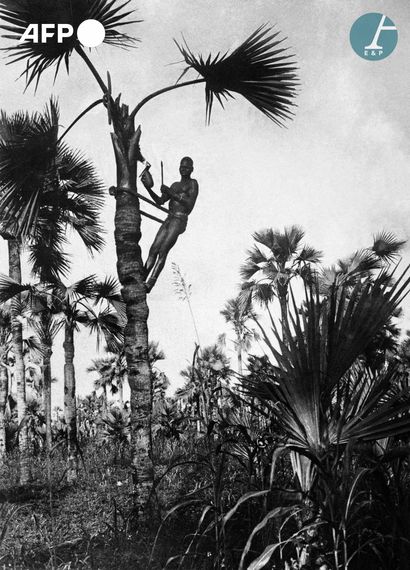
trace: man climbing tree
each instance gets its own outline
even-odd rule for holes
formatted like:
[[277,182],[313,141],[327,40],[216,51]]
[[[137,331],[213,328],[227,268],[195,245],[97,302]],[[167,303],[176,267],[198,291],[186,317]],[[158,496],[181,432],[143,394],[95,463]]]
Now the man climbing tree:
[[[186,65],[178,81],[147,95],[132,108],[121,102],[121,95],[114,94],[110,73],[105,81],[91,59],[87,47],[77,37],[78,26],[88,20],[96,20],[104,29],[103,42],[112,46],[126,48],[136,45],[136,39],[121,31],[123,26],[136,23],[127,17],[132,13],[121,0],[14,0],[0,0],[0,29],[9,43],[7,50],[12,62],[26,62],[26,69],[23,75],[27,85],[37,85],[44,72],[54,65],[56,76],[63,68],[70,69],[69,63],[74,53],[83,60],[94,77],[103,95],[90,105],[75,119],[66,132],[97,105],[106,103],[109,122],[113,129],[111,136],[116,161],[115,208],[115,235],[118,277],[122,287],[121,293],[126,306],[127,323],[124,334],[131,407],[131,448],[133,479],[135,487],[136,512],[143,513],[152,494],[154,469],[151,453],[151,373],[148,355],[148,313],[146,274],[141,255],[141,207],[136,185],[137,162],[142,159],[139,147],[141,128],[135,125],[141,109],[154,98],[174,90],[201,84],[205,87],[206,119],[209,124],[215,99],[221,103],[239,94],[276,124],[281,125],[292,118],[298,82],[293,56],[288,53],[278,30],[273,30],[267,25],[260,26],[234,50],[207,56],[195,55],[186,44],[176,43]],[[70,24],[75,32],[60,43],[54,35],[44,43],[31,40],[20,42],[22,35],[30,24],[47,25],[51,22]],[[27,209],[20,211],[16,222],[24,226]],[[182,81],[189,71],[194,71],[196,78]]]
[[175,182],[169,187],[163,184],[161,186],[161,196],[157,195],[152,189],[154,184],[152,176],[147,168],[143,173],[141,179],[145,187],[156,204],[161,205],[169,200],[169,212],[168,216],[161,226],[150,249],[148,257],[144,267],[147,292],[151,291],[157,280],[159,275],[164,267],[168,254],[171,249],[175,244],[180,234],[184,233],[187,226],[188,215],[190,214],[195,204],[198,194],[198,182],[190,177],[193,171],[193,160],[189,157],[184,157],[181,161],[179,170],[181,177],[180,182]]

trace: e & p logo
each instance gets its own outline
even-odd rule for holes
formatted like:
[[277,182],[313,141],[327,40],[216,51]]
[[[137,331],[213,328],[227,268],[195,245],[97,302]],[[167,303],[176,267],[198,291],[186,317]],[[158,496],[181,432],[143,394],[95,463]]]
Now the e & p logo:
[[385,15],[380,13],[367,13],[358,18],[353,24],[350,33],[350,42],[353,49],[361,58],[368,60],[379,60],[384,59],[392,53],[397,45],[398,35],[397,29],[393,21]]

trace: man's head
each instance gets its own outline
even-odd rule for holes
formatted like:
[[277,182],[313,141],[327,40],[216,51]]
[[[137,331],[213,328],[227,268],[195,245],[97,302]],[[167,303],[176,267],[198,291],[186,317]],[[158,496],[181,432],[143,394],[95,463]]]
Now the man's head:
[[180,163],[180,167],[179,169],[181,176],[187,176],[189,177],[193,170],[193,160],[189,157],[183,157]]

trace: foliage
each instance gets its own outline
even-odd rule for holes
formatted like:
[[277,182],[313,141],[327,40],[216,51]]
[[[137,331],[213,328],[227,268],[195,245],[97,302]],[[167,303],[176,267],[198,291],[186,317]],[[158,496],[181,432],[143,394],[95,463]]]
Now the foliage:
[[285,54],[286,48],[278,47],[284,40],[278,38],[279,32],[272,33],[271,27],[265,25],[260,27],[230,54],[202,57],[196,57],[187,45],[177,45],[188,66],[183,75],[191,68],[204,78],[206,85],[206,112],[208,122],[211,115],[214,96],[223,107],[223,101],[233,97],[232,92],[240,94],[258,109],[278,125],[282,125],[285,120],[292,117],[292,100],[296,93],[297,80],[295,64],[292,60],[292,55]]

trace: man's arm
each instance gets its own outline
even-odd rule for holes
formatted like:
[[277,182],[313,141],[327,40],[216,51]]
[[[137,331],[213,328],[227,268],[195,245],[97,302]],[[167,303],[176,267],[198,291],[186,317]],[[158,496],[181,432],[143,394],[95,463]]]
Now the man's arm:
[[[166,193],[162,192],[161,196],[155,193],[152,189],[154,185],[152,176],[147,169],[141,176],[141,180],[144,186],[152,199],[157,205],[161,205],[168,201],[169,197]],[[162,191],[162,186],[160,190]]]
[[161,192],[163,192],[171,198],[177,202],[181,204],[190,212],[191,212],[195,204],[198,194],[199,187],[198,186],[198,182],[194,179],[192,179],[192,184],[190,189],[185,195],[181,196],[178,192],[173,185],[169,188],[163,185],[161,188]]

